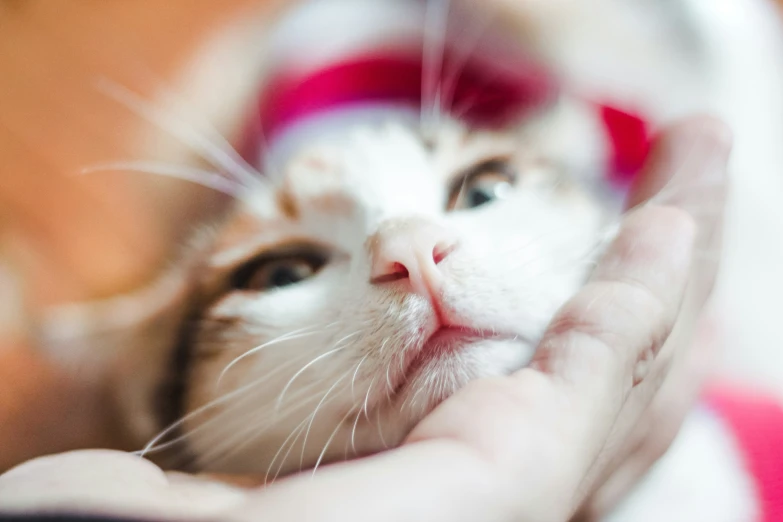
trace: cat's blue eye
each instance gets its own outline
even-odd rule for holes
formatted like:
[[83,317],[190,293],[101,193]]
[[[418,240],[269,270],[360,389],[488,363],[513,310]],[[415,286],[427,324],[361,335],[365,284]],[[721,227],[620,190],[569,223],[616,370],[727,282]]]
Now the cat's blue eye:
[[515,175],[506,161],[494,160],[479,165],[471,169],[458,180],[452,188],[448,205],[448,210],[465,210],[477,208],[488,204],[494,201],[505,197],[515,182]]
[[267,257],[252,261],[241,268],[233,275],[233,287],[240,290],[263,291],[288,287],[298,284],[316,275],[327,262],[326,256],[313,253],[306,254],[286,255],[278,257]]
[[469,190],[466,199],[468,208],[476,208],[492,201],[498,197],[492,185],[487,187],[474,187]]

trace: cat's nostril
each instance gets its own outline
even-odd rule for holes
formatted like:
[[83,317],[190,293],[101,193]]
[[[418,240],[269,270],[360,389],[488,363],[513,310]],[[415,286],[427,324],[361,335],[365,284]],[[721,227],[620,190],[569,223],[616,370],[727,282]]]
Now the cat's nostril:
[[433,224],[413,221],[415,222],[390,223],[380,229],[371,240],[371,284],[390,283],[407,279],[410,283],[410,290],[430,295],[440,287],[442,276],[439,265],[456,249],[456,242],[446,229]]
[[456,247],[456,243],[452,242],[441,242],[436,244],[433,250],[432,254],[433,260],[436,265],[439,264],[449,256],[453,252]]
[[[395,262],[390,264],[388,267],[387,273],[375,276],[370,280],[374,284],[378,284],[389,283],[401,280],[409,277],[409,271],[403,264]],[[382,273],[385,270],[381,270]]]

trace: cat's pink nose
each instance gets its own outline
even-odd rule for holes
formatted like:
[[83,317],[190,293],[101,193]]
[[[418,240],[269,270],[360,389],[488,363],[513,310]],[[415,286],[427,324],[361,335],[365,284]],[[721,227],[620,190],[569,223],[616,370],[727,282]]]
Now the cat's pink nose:
[[453,252],[457,245],[456,237],[446,229],[428,221],[417,219],[391,221],[384,224],[370,240],[369,244],[371,259],[371,283],[382,284],[407,279],[410,283],[412,291],[430,298],[439,292],[443,275],[438,265]]

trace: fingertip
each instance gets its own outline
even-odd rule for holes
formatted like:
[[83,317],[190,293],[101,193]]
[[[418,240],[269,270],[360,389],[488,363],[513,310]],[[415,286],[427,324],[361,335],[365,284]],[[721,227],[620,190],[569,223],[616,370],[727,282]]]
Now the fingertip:
[[676,185],[695,187],[711,185],[720,187],[726,184],[728,162],[734,142],[733,131],[722,119],[706,114],[699,114],[681,120],[670,125],[655,138],[650,155],[644,168],[637,178],[630,191],[625,208],[632,208],[653,198],[660,197],[665,190],[672,188],[677,189]]
[[678,207],[649,204],[633,210],[626,216],[614,241],[591,276],[591,282],[622,277],[642,280],[657,279],[656,275],[665,277],[663,285],[678,284],[687,278],[691,265],[698,229],[696,219],[686,210]]
[[21,478],[30,477],[36,479],[46,475],[50,481],[60,478],[66,481],[78,481],[85,477],[92,479],[101,477],[107,480],[121,476],[125,479],[133,478],[165,485],[165,476],[162,470],[151,462],[133,454],[121,451],[104,449],[87,449],[51,455],[46,455],[24,462],[0,476],[0,480],[14,482]]
[[623,222],[617,237],[607,250],[587,285],[563,306],[553,319],[543,337],[534,360],[535,368],[565,383],[580,400],[589,402],[592,395],[597,412],[617,397],[622,397],[643,380],[674,327],[687,287],[692,264],[697,228],[694,218],[685,210],[674,207],[646,205],[631,212]]
[[698,135],[702,139],[710,140],[723,149],[729,149],[733,146],[734,136],[731,127],[724,121],[716,116],[706,113],[701,113],[684,118],[674,123],[670,127],[670,131],[669,138]]

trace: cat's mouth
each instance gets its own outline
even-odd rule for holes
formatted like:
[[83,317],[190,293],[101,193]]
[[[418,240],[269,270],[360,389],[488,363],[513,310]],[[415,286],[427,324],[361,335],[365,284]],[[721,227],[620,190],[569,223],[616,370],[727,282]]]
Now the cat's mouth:
[[446,326],[442,326],[431,335],[429,339],[425,342],[420,352],[420,357],[429,358],[435,358],[459,347],[467,342],[480,340],[502,339],[506,340],[509,336],[487,331],[463,327]]
[[475,343],[483,341],[507,341],[511,342],[519,340],[519,336],[510,334],[459,326],[448,326],[439,326],[426,340],[419,349],[414,351],[403,364],[402,383],[396,388],[402,389],[406,383],[412,380],[424,369],[428,366],[447,359],[460,353],[469,346]]

